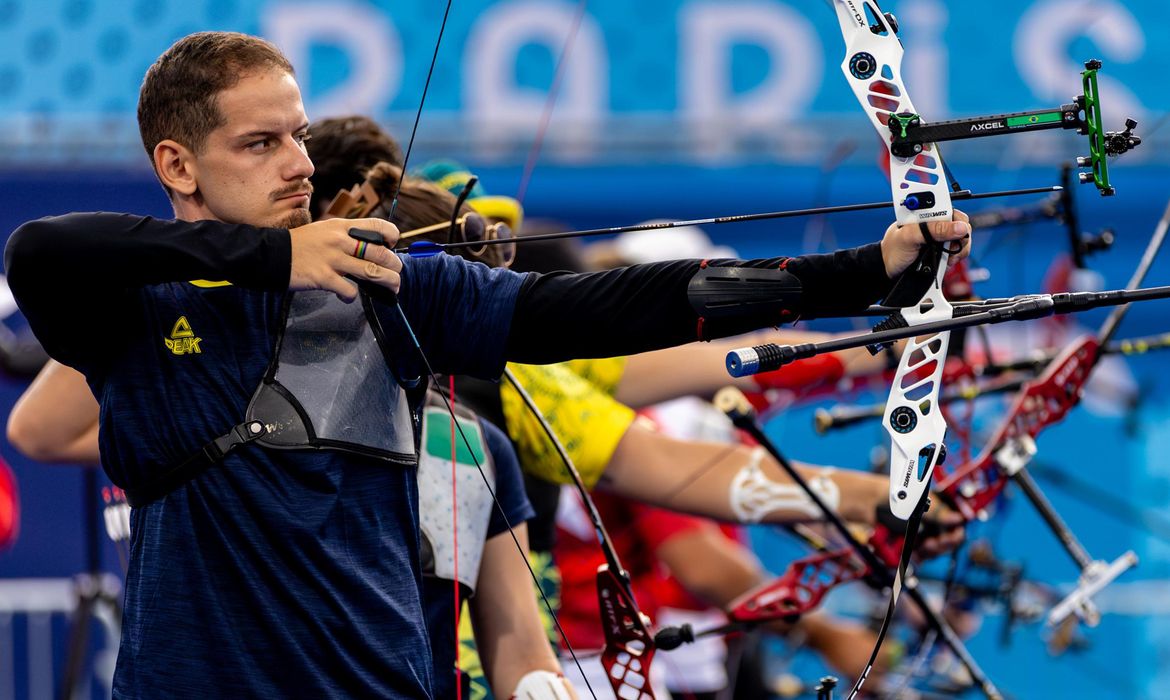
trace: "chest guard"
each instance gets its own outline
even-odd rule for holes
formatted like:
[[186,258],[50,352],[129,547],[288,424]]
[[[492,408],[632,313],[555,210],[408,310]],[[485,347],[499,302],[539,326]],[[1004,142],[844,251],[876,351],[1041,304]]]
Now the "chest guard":
[[[459,426],[453,427],[451,415],[431,391],[423,411],[418,476],[420,523],[423,539],[423,569],[425,574],[450,581],[457,580],[474,594],[495,498],[491,495],[496,486],[496,469],[478,419],[474,414],[460,407],[455,408]],[[477,460],[483,469],[483,477],[476,465]],[[459,430],[468,438],[465,444]],[[485,484],[485,475],[492,488]]]
[[403,327],[384,330],[367,294],[359,294],[361,302],[346,304],[329,291],[307,291],[288,294],[284,316],[273,359],[247,407],[244,422],[204,445],[202,449],[138,488],[126,488],[127,500],[134,507],[141,507],[172,492],[223,459],[232,450],[249,442],[276,449],[331,449],[380,459],[410,468],[416,464],[417,411],[426,388],[420,373],[409,368],[417,354],[407,342],[409,330]]
[[[293,293],[287,303],[284,329],[277,343],[275,357],[247,408],[246,421],[259,421],[267,430],[255,443],[277,449],[334,449],[380,458],[412,467],[415,462],[415,426],[408,396],[392,368],[394,360],[386,336],[366,294],[360,295],[361,303],[344,303],[332,292],[318,290]],[[407,384],[419,385],[417,378]]]

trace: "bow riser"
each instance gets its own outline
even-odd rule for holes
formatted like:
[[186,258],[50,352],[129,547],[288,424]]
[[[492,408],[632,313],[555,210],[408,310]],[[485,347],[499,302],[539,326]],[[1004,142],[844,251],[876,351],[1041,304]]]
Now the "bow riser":
[[[942,292],[948,255],[932,241],[926,223],[934,220],[949,221],[952,217],[950,183],[936,145],[929,143],[914,144],[908,151],[893,144],[895,135],[905,136],[907,127],[921,123],[900,75],[904,50],[897,36],[897,23],[892,15],[883,13],[875,0],[836,0],[835,7],[847,49],[841,70],[888,152],[892,195],[898,225],[919,224],[928,244],[888,298],[887,303],[903,307],[900,320],[911,328],[951,317],[951,309]],[[944,330],[912,338],[900,359],[884,415],[884,425],[891,439],[888,506],[896,517],[907,522],[907,534],[891,589],[889,606],[868,663],[849,694],[849,700],[857,696],[877,658],[904,582],[913,534],[928,504],[929,488],[934,469],[943,460],[946,424],[938,401],[950,333]]]
[[[895,33],[897,28],[891,16],[884,16],[877,4],[868,0],[837,0],[836,9],[846,44],[846,55],[841,67],[852,90],[888,150],[892,147],[893,130],[903,115],[918,115],[901,78],[903,48]],[[891,151],[890,172],[897,223],[903,224],[940,219],[949,220],[951,213],[950,190],[944,167],[933,144],[923,144],[919,153],[909,157],[896,157]],[[892,117],[896,124],[891,127]]]
[[892,512],[901,519],[907,519],[929,486],[933,472],[945,454],[943,443],[947,427],[938,399],[949,341],[949,332],[908,340],[902,359],[895,375],[883,418],[885,427],[891,438],[890,483],[889,503]]
[[977,459],[960,467],[940,481],[939,490],[950,498],[954,505],[968,520],[984,517],[1007,483],[999,455],[1004,447],[1023,439],[1034,440],[1045,428],[1061,421],[1079,402],[1091,372],[1100,354],[1100,346],[1095,338],[1085,337],[1075,343],[1051,363],[1043,375],[1028,383],[1015,399],[1008,414]]
[[649,671],[656,648],[646,620],[632,599],[621,572],[615,572],[607,565],[602,565],[597,572],[597,584],[602,626],[606,642],[601,657],[601,661],[615,696],[624,700],[654,700],[654,693],[650,684]]
[[816,609],[830,590],[839,585],[861,579],[869,573],[868,568],[857,561],[857,556],[850,548],[814,554],[792,562],[782,575],[751,590],[732,602],[727,615],[732,622],[744,624],[756,624],[782,619],[794,619]]

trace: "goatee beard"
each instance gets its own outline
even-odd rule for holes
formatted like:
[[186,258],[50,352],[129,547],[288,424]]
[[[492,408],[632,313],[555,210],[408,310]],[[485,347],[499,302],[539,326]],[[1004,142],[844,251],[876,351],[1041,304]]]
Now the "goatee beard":
[[309,224],[312,220],[309,210],[304,208],[299,208],[290,212],[286,215],[276,224],[275,228],[283,228],[290,229],[295,228]]

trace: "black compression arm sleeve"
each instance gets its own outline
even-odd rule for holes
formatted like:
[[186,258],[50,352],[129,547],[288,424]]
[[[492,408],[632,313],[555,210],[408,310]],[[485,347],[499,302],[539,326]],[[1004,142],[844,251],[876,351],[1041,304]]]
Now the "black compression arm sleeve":
[[893,281],[887,276],[879,242],[853,248],[840,250],[827,254],[806,255],[789,259],[785,269],[802,281],[802,301],[799,315],[805,319],[856,314],[885,297],[893,286]]
[[825,255],[743,261],[726,260],[710,261],[711,266],[734,265],[757,268],[783,268],[801,282],[800,301],[789,309],[749,307],[742,316],[702,320],[688,299],[688,288],[702,261],[688,260],[640,265],[590,274],[555,273],[531,276],[520,292],[508,342],[508,359],[528,363],[548,363],[567,359],[625,355],[702,340],[730,336],[807,316],[850,313],[880,299],[890,289],[878,243]]
[[291,267],[291,247],[288,231],[207,221],[193,222],[172,221],[121,214],[74,214],[37,220],[23,225],[12,234],[5,250],[5,269],[11,289],[36,336],[52,356],[71,365],[79,362],[87,332],[106,334],[115,328],[124,310],[121,303],[132,289],[152,284],[197,279],[226,280],[242,287],[275,290],[287,289]]

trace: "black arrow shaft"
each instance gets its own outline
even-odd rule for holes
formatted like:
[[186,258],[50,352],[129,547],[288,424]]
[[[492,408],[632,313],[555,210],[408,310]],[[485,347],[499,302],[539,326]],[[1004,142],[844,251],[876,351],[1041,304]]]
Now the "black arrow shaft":
[[[639,231],[713,225],[799,217],[891,208],[895,205],[892,201],[877,202],[759,213],[734,215],[668,222],[598,228],[511,238],[433,244],[445,250],[513,243],[527,243],[552,240],[617,234]],[[965,190],[951,195],[952,200],[969,200],[1059,192],[1062,188],[1058,186],[1043,187],[980,193],[975,193]]]

